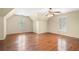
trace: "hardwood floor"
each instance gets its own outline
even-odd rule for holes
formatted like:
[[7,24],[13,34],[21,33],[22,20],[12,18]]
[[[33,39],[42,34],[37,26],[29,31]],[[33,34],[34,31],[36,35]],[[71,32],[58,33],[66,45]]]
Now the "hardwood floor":
[[3,41],[2,39],[0,42],[0,50],[3,51],[1,50],[6,51],[64,51],[62,50],[67,51],[79,51],[79,39],[77,38],[73,38],[61,35],[54,34],[48,33],[42,34],[28,33],[24,33],[22,34],[17,34],[7,35],[6,39]]

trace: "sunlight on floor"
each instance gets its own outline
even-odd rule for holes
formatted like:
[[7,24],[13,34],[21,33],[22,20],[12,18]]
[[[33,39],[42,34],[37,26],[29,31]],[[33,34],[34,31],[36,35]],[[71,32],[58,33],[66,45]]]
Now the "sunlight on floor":
[[18,43],[17,49],[20,50],[25,50],[27,46],[26,45],[26,36],[24,35],[19,35],[17,39],[17,45]]
[[67,45],[66,40],[59,38],[58,41],[58,51],[66,51],[67,49]]

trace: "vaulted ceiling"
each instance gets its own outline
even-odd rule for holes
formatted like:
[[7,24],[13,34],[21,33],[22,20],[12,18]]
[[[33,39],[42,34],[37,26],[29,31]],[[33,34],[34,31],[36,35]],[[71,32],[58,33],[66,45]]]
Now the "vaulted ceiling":
[[[49,8],[16,8],[16,12],[15,13],[16,15],[20,15],[29,16],[35,13],[40,13],[38,12],[43,13],[44,13],[48,12]],[[55,11],[60,11],[62,13],[66,13],[74,11],[79,10],[79,8],[51,8]]]
[[9,13],[13,8],[0,8],[0,17],[2,17]]
[[[30,16],[31,15],[37,13],[43,13],[47,12],[49,8],[15,8],[15,10],[15,14],[18,15]],[[60,11],[62,13],[66,13],[74,11],[79,10],[79,8],[51,8],[55,11]],[[14,8],[0,8],[0,16],[4,16],[12,10],[14,9]]]

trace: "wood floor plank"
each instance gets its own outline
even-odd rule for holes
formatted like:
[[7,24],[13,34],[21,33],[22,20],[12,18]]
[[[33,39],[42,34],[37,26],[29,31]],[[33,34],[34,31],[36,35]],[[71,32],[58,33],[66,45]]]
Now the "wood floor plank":
[[68,51],[79,51],[79,38],[74,38],[61,35],[54,34],[48,33],[41,34],[29,33],[23,33],[21,34],[17,34],[7,35],[6,39],[4,41],[0,41],[0,50],[3,51],[1,50],[6,51],[63,51],[61,50]]

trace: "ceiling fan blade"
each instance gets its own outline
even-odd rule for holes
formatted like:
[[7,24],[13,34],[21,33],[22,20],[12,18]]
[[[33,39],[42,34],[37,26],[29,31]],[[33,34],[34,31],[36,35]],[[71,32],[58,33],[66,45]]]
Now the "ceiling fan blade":
[[62,13],[60,11],[56,11],[53,13]]

